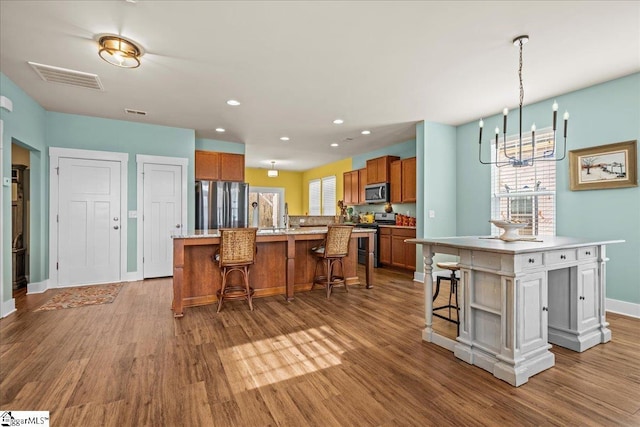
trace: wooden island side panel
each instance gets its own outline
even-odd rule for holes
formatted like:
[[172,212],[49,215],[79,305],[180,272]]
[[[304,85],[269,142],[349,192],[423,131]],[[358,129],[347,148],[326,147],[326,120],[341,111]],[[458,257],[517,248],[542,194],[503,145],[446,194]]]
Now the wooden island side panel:
[[[256,259],[249,271],[249,281],[255,292],[255,297],[278,295],[285,295],[286,300],[292,300],[295,291],[306,291],[311,289],[317,259],[311,253],[311,248],[321,243],[326,234],[295,234],[264,236],[258,236]],[[216,292],[220,289],[222,279],[217,262],[213,260],[219,246],[219,237],[195,238],[174,238],[174,296],[172,306],[176,317],[182,317],[184,307],[204,305],[217,302]],[[345,275],[348,284],[354,285],[362,283],[357,275],[357,239],[368,235],[354,233],[350,242],[349,255],[344,259]],[[241,274],[233,273],[227,278],[231,284],[240,284]],[[367,270],[367,283],[370,288],[371,272]]]

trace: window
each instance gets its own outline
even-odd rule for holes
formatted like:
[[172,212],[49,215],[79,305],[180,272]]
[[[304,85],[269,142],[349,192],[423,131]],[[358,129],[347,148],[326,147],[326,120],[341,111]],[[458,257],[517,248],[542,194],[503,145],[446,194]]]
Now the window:
[[309,180],[309,215],[336,215],[336,176],[330,176],[319,179]]
[[[535,160],[532,166],[515,167],[510,165],[500,166],[492,165],[491,183],[492,193],[492,218],[497,219],[527,222],[528,226],[520,230],[521,235],[555,235],[556,218],[555,207],[556,179],[556,161]],[[544,156],[548,159],[554,158],[553,147],[553,131],[547,130],[536,134],[535,158]],[[507,138],[506,147],[507,154],[511,156],[519,156],[515,149],[519,150],[518,136]],[[497,152],[494,143],[491,157],[499,162],[507,161],[504,151],[504,143],[500,143]],[[523,136],[522,158],[531,157],[531,138]],[[499,235],[499,229],[492,224],[492,234]]]
[[249,212],[249,224],[253,227],[265,228],[282,227],[284,223],[284,188],[278,188],[256,187],[250,187],[249,200],[250,207]]

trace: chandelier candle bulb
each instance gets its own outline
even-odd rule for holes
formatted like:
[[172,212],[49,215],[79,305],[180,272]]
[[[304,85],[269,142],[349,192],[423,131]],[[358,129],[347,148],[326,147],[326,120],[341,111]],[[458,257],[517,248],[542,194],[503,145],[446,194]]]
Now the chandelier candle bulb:
[[482,136],[482,132],[484,124],[483,120],[481,119],[479,123],[479,144],[481,144]]
[[553,131],[557,130],[556,129],[557,115],[558,105],[556,101],[555,100],[552,106],[553,114]]
[[564,136],[565,140],[567,136],[567,127],[569,116],[568,110],[567,112],[566,110],[563,117],[564,121]]
[[508,112],[509,112],[508,108],[504,108],[503,113],[503,125],[505,136],[507,132],[507,120]]

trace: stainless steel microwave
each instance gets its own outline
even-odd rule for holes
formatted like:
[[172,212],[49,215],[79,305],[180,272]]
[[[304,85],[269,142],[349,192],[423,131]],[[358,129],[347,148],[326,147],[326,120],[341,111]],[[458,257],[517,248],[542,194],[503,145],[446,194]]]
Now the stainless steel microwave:
[[371,184],[365,186],[365,203],[386,203],[390,201],[389,187],[389,183],[380,183],[378,184]]

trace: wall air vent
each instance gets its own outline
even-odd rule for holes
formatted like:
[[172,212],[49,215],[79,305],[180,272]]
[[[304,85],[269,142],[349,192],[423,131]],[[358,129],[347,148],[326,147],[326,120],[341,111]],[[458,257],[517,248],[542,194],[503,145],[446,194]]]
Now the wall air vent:
[[104,91],[104,89],[97,75],[53,66],[36,63],[32,62],[28,62],[44,82],[56,83],[79,87]]
[[137,110],[126,108],[125,107],[125,112],[128,114],[144,116],[148,115],[146,111]]

